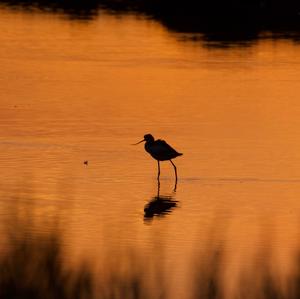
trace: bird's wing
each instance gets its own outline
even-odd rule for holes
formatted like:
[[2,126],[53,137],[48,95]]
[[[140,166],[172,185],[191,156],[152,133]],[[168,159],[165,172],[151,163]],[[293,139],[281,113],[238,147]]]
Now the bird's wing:
[[178,154],[176,150],[174,149],[168,144],[163,140],[159,140],[161,139],[155,141],[155,142],[160,149],[162,151],[167,153],[171,153]]

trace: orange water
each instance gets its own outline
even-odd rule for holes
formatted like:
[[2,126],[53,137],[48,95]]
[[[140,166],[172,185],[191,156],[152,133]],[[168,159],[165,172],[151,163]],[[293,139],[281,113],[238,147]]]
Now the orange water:
[[[17,210],[30,210],[30,217],[37,219],[39,232],[51,230],[50,222],[55,218],[62,227],[64,248],[69,259],[80,256],[92,260],[95,267],[100,266],[104,251],[113,257],[125,250],[134,250],[143,256],[162,260],[171,290],[182,298],[186,291],[177,283],[186,279],[194,253],[205,247],[207,243],[223,244],[226,252],[226,273],[237,273],[241,265],[250,264],[255,251],[267,249],[280,271],[289,272],[291,254],[298,246],[298,227],[300,188],[300,46],[292,41],[263,39],[249,45],[221,48],[208,47],[201,41],[182,41],[182,35],[171,33],[154,21],[129,15],[121,17],[105,14],[90,22],[70,20],[58,15],[2,10],[0,12],[0,160],[2,172],[0,183],[0,213],[4,227]],[[173,192],[174,176],[172,164],[163,162],[160,195],[169,196],[178,204],[165,216],[144,220],[144,206],[157,194],[156,163],[144,150],[142,145],[133,147],[129,144],[140,141],[145,133],[152,133],[155,137],[164,139],[185,155],[173,161],[177,164],[179,177],[176,194]]]

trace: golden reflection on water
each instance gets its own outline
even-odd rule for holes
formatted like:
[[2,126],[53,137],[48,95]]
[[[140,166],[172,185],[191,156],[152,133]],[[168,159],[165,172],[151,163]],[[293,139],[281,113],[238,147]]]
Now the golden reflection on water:
[[[35,197],[37,218],[58,217],[63,221],[65,245],[71,260],[79,256],[90,256],[98,265],[99,256],[107,249],[113,257],[123,248],[134,248],[149,257],[157,255],[157,248],[167,253],[164,259],[166,273],[171,265],[173,274],[169,282],[178,297],[185,292],[177,285],[184,280],[192,253],[202,245],[211,233],[211,227],[216,226],[214,233],[209,237],[224,245],[226,260],[226,273],[239,273],[241,265],[251,265],[257,250],[270,250],[274,262],[283,273],[289,272],[290,255],[298,248],[298,225],[300,185],[300,106],[299,101],[300,47],[292,41],[263,39],[248,47],[235,47],[227,49],[209,48],[200,42],[181,42],[177,35],[168,33],[162,26],[152,21],[129,16],[118,18],[103,13],[93,22],[77,22],[46,14],[31,14],[1,10],[0,58],[1,62],[0,79],[0,160],[3,173],[0,183],[0,214],[7,215],[7,201],[17,197],[26,203]],[[139,147],[130,145],[146,133],[151,133],[158,138],[164,138],[184,155],[174,161],[177,165],[179,178],[176,195],[172,193],[174,181],[172,166],[162,162],[161,196],[181,203],[164,217],[154,217],[149,225],[144,224],[144,206],[157,196],[156,175],[156,162]],[[46,224],[40,224],[38,229],[42,231],[50,230]],[[225,278],[229,286],[233,279]]]

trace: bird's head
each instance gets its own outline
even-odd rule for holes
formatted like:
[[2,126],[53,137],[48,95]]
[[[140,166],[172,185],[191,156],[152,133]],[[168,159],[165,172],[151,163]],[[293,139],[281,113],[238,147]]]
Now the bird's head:
[[150,134],[146,134],[145,136],[144,134],[144,139],[140,141],[137,143],[136,143],[132,145],[136,145],[140,143],[145,141],[148,142],[153,142],[154,141],[154,137]]
[[153,142],[154,141],[154,137],[150,134],[146,134],[145,136],[144,134],[144,141],[149,142]]

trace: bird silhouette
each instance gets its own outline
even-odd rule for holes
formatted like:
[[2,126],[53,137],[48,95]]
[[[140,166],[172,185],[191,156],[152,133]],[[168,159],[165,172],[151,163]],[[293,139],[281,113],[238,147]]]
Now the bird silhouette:
[[157,139],[159,140],[155,140],[153,136],[150,134],[146,134],[145,136],[144,134],[144,139],[133,145],[136,145],[142,142],[145,142],[145,149],[158,163],[158,174],[157,179],[159,182],[160,172],[160,161],[165,161],[169,160],[173,166],[174,167],[176,183],[175,184],[176,187],[177,179],[177,169],[175,165],[172,160],[173,159],[184,154],[180,153],[179,153],[173,148],[163,140]]

